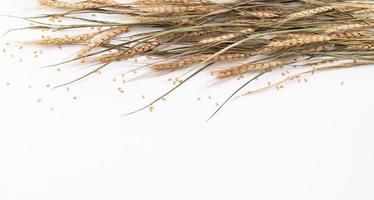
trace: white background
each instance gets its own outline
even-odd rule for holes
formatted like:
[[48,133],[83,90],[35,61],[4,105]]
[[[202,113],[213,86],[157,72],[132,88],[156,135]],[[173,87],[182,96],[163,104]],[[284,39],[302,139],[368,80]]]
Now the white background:
[[[198,200],[285,199],[368,200],[374,199],[374,139],[373,108],[374,68],[367,67],[320,73],[308,77],[309,82],[301,84],[295,82],[285,85],[285,89],[267,91],[260,94],[239,98],[232,101],[209,123],[204,122],[216,108],[215,102],[221,103],[241,82],[236,80],[220,84],[213,84],[208,72],[204,72],[170,95],[167,100],[155,105],[155,112],[146,111],[127,117],[122,117],[123,114],[148,102],[172,86],[167,80],[171,75],[121,84],[121,75],[131,63],[118,63],[110,66],[101,73],[69,86],[70,92],[63,88],[52,90],[52,86],[78,76],[84,69],[77,64],[63,67],[61,73],[54,69],[40,69],[39,67],[65,60],[71,56],[78,48],[44,48],[26,45],[20,50],[17,41],[28,41],[35,32],[27,31],[8,34],[1,39],[0,48],[0,200],[38,200],[127,199]],[[3,0],[0,9],[0,14],[26,15],[45,12],[32,0]],[[28,24],[20,20],[0,17],[1,33],[11,28],[21,27]],[[43,54],[34,59],[32,52],[42,50]],[[271,75],[264,78],[264,82],[277,77]],[[117,91],[117,87],[123,87],[124,94]],[[252,87],[264,85],[256,82]]]

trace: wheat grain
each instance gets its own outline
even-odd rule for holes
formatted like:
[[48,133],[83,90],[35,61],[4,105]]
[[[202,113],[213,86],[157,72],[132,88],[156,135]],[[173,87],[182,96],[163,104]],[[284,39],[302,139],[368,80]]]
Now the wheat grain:
[[231,33],[215,37],[204,39],[198,42],[201,44],[206,44],[220,42],[225,41],[239,37],[243,35],[245,35],[251,33],[255,31],[256,30],[252,28],[249,28],[242,30],[237,33]]
[[284,65],[284,63],[279,61],[271,61],[271,62],[252,64],[245,64],[237,67],[233,67],[225,70],[218,71],[217,73],[217,77],[220,78],[225,78],[236,75],[252,72],[256,72],[259,71],[272,69],[276,67],[279,67]]
[[107,42],[121,34],[129,31],[129,28],[126,26],[121,26],[123,27],[119,27],[111,29],[105,32],[98,36],[99,37],[95,39],[95,38],[85,47],[78,52],[78,58],[82,58],[88,54],[89,52],[103,44]]

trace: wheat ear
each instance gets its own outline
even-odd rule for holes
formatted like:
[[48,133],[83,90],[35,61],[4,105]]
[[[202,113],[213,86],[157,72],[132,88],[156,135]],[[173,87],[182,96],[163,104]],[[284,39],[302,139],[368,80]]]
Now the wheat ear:
[[138,0],[134,3],[142,5],[148,5],[165,4],[189,4],[196,3],[196,1],[192,0]]
[[34,44],[43,45],[59,45],[70,44],[74,44],[86,41],[98,34],[98,32],[93,32],[95,33],[90,33],[82,34],[74,36],[66,36],[62,38],[48,38],[50,37],[37,41],[33,42]]
[[119,4],[119,3],[113,0],[87,0],[88,3],[101,4],[106,5],[110,5]]
[[369,34],[365,31],[350,31],[352,32],[347,32],[335,33],[329,34],[329,36],[336,40],[343,39],[358,38],[363,37],[368,35]]
[[357,45],[351,45],[345,48],[346,50],[355,51],[361,51],[374,50],[374,44],[361,44]]
[[195,56],[193,56],[186,58],[181,59],[174,62],[155,64],[151,67],[156,70],[168,70],[177,69],[189,66],[190,65],[202,62],[208,59],[213,56],[215,56],[214,57],[210,60],[214,62],[229,61],[242,59],[248,56],[248,54],[238,53],[236,54],[225,54],[216,56],[213,55],[215,54],[207,54]]
[[71,3],[59,1],[53,0],[39,0],[39,3],[42,5],[54,8],[72,9],[89,9],[96,8],[100,7],[100,5],[92,3],[85,2],[77,3]]
[[149,6],[141,8],[140,9],[145,12],[152,14],[175,14],[187,12],[205,13],[209,13],[211,12],[219,9],[220,8],[219,6],[211,5],[193,5],[189,6],[173,5],[157,5],[153,6]]
[[321,6],[323,7],[319,7],[312,9],[306,10],[298,12],[292,13],[288,15],[282,20],[281,19],[281,23],[285,23],[286,22],[300,19],[305,18],[311,17],[315,15],[323,13],[335,9],[335,7],[333,6]]
[[245,64],[240,66],[234,67],[224,70],[218,71],[217,73],[217,77],[220,78],[226,78],[231,76],[238,75],[251,72],[255,72],[265,70],[271,69],[285,65],[285,63],[278,61],[271,61],[271,62],[252,64]]
[[246,29],[242,30],[237,33],[231,33],[215,37],[204,39],[198,42],[201,44],[206,44],[220,42],[230,40],[241,36],[244,35],[251,33],[255,31],[255,29],[251,28]]
[[351,24],[347,24],[335,26],[326,30],[325,32],[328,33],[342,32],[345,31],[357,29],[371,27],[369,26],[373,26],[372,24],[358,23],[355,23]]
[[332,33],[333,34],[321,35],[306,35],[301,37],[290,39],[278,40],[270,42],[260,53],[264,53],[269,52],[280,49],[303,45],[329,41],[334,40],[345,39],[361,37],[366,35],[367,33],[363,31],[354,31],[354,32]]
[[280,19],[264,18],[266,19],[237,19],[228,21],[228,23],[239,24],[248,24],[252,25],[254,24],[258,26],[264,25],[268,25],[276,22]]
[[259,8],[257,9],[253,9],[249,11],[243,11],[239,13],[239,15],[248,17],[254,17],[263,19],[264,18],[276,18],[281,16],[284,12],[280,10],[271,9],[263,8]]
[[322,45],[315,47],[307,48],[304,50],[302,51],[311,52],[317,52],[326,51],[334,48],[336,46],[333,44],[325,44],[327,45]]
[[320,42],[328,41],[332,40],[332,37],[331,36],[323,35],[306,35],[308,36],[304,36],[296,38],[286,39],[273,41],[268,44],[261,52],[262,53],[269,52],[280,49],[284,48],[288,48],[301,45],[310,44]]
[[162,22],[167,23],[180,25],[185,24],[192,25],[196,25],[196,22],[192,21],[194,20],[186,19],[182,19],[170,20],[170,18],[164,17],[158,17],[140,16],[135,16],[134,18],[139,21],[144,23],[145,22],[153,22],[155,23],[159,21],[160,22]]
[[122,59],[130,58],[135,56],[140,55],[153,49],[159,45],[161,43],[157,41],[155,41],[153,42],[147,43],[138,45],[128,50],[124,51],[120,51],[113,53],[106,54],[101,56],[96,60],[103,63],[118,61]]
[[119,27],[111,29],[99,35],[98,38],[95,39],[95,38],[85,47],[78,52],[78,54],[77,58],[82,58],[88,54],[89,52],[103,44],[111,40],[121,34],[129,31],[129,28],[126,26],[121,26],[123,27]]

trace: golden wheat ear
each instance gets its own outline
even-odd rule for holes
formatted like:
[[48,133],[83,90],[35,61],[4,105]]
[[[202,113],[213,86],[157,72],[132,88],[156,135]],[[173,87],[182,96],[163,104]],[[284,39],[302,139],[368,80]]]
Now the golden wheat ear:
[[83,42],[85,42],[93,37],[99,33],[97,32],[93,32],[95,33],[87,33],[74,36],[70,36],[66,35],[63,37],[59,38],[45,37],[44,39],[30,42],[29,43],[40,45],[60,45],[75,44]]
[[131,58],[137,56],[139,56],[157,47],[160,43],[159,41],[152,41],[154,42],[140,44],[134,47],[127,50],[121,50],[119,51],[114,53],[110,53],[100,56],[94,60],[103,63],[111,62],[115,61],[119,61],[123,59]]
[[51,0],[38,0],[39,2],[39,4],[50,7],[54,8],[69,9],[74,9],[78,10],[83,9],[89,9],[101,7],[102,6],[94,3],[84,2],[76,3],[62,2],[64,1]]
[[217,73],[217,77],[220,78],[226,78],[232,76],[243,74],[251,72],[257,72],[271,69],[277,67],[284,66],[282,65],[286,64],[280,61],[272,61],[270,62],[254,64],[247,64],[235,67],[230,68],[225,70],[218,71]]
[[123,26],[121,27],[113,28],[107,31],[106,31],[99,35],[91,41],[90,42],[87,46],[81,49],[78,53],[77,58],[82,58],[84,57],[90,52],[101,45],[115,38],[119,35],[125,33],[129,31],[129,27],[125,26]]

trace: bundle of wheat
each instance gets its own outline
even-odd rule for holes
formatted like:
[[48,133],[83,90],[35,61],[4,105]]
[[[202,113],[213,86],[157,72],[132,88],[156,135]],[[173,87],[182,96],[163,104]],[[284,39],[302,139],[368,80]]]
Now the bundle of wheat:
[[[113,0],[89,0],[73,3],[54,0],[39,0],[41,5],[66,10],[67,12],[52,14],[26,19],[38,23],[37,19],[53,17],[75,19],[81,22],[71,25],[59,25],[41,23],[29,28],[51,29],[60,31],[90,27],[100,30],[75,36],[66,36],[62,38],[48,37],[40,41],[33,41],[41,45],[67,45],[75,44],[84,45],[71,62],[88,58],[100,64],[100,69],[113,62],[145,55],[153,57],[163,58],[165,62],[160,62],[149,65],[150,70],[167,72],[189,67],[196,67],[194,72],[187,78],[181,81],[172,91],[198,73],[214,66],[218,63],[227,63],[227,69],[216,70],[213,72],[219,80],[243,74],[256,73],[256,78],[277,68],[289,65],[298,65],[301,61],[307,69],[299,74],[291,75],[278,83],[251,92],[264,90],[284,83],[305,74],[321,71],[372,64],[374,56],[373,51],[374,47],[372,26],[374,22],[373,10],[374,3],[350,0],[331,0],[327,1],[313,0],[272,0],[253,0],[249,1],[239,0],[227,3],[218,3],[195,0],[139,0],[133,3],[124,4]],[[134,18],[137,22],[117,22],[101,19],[96,13],[111,15],[124,15]],[[131,34],[132,30],[139,27],[154,29],[143,33],[137,33],[125,41],[120,39],[122,34]],[[339,63],[332,66],[320,66],[325,60],[344,61],[345,64]],[[236,66],[232,66],[237,60],[251,60]],[[236,93],[255,78],[250,78],[248,82],[240,86]],[[82,17],[81,13],[92,14],[89,18]],[[150,106],[170,92],[144,107]],[[109,52],[116,49],[115,53]]]

